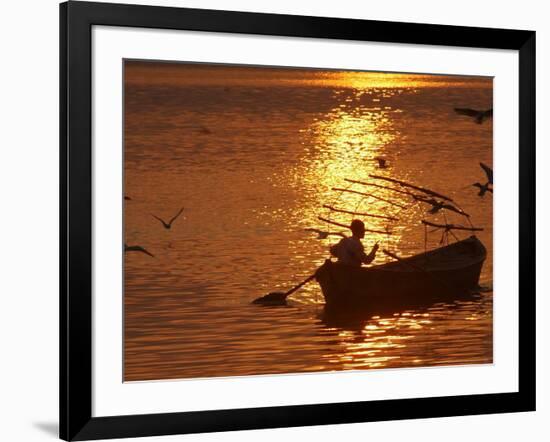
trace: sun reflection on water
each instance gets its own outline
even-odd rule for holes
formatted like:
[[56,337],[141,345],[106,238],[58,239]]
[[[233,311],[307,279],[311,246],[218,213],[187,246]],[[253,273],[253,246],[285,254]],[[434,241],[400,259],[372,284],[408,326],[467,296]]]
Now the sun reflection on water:
[[[336,365],[341,369],[380,368],[387,366],[389,361],[394,361],[400,358],[398,354],[400,349],[407,347],[407,343],[416,337],[411,331],[416,332],[432,324],[428,313],[405,313],[382,318],[375,316],[356,331],[344,330],[338,332],[340,343],[339,351],[329,353],[324,356],[328,363]],[[422,359],[416,359],[414,363],[421,363]]]
[[[377,158],[382,157],[387,159],[391,165],[401,139],[401,132],[394,127],[392,114],[401,112],[400,108],[392,105],[392,98],[400,96],[404,90],[396,88],[358,87],[337,89],[333,94],[334,106],[324,116],[315,118],[309,126],[301,131],[306,159],[292,170],[288,178],[309,197],[297,209],[297,218],[305,228],[315,226],[327,231],[349,234],[345,229],[324,223],[318,219],[320,215],[324,218],[348,226],[353,218],[362,218],[368,230],[391,231],[392,235],[370,232],[364,241],[366,248],[378,242],[387,247],[398,244],[402,230],[396,229],[387,219],[336,212],[323,206],[329,206],[363,214],[367,213],[379,216],[395,216],[409,203],[390,191],[382,189],[366,189],[359,185],[351,184],[347,180],[366,180],[370,174],[384,174],[388,171],[380,169]],[[327,247],[336,240],[337,236],[329,236],[325,241]],[[386,262],[386,257],[380,253],[376,262]],[[389,204],[385,201],[401,201],[398,206]],[[342,188],[354,190],[358,193],[337,190]],[[354,77],[350,76],[347,80],[353,84]],[[379,103],[382,98],[385,104]]]

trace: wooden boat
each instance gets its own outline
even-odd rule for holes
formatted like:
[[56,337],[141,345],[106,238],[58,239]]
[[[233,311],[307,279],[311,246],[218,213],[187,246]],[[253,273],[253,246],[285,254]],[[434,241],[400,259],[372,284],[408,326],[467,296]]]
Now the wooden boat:
[[328,260],[316,271],[316,279],[320,285],[326,302],[326,309],[347,310],[393,306],[400,307],[423,305],[439,302],[450,302],[465,296],[471,296],[471,290],[477,288],[482,267],[486,257],[486,249],[475,235],[455,243],[393,262],[369,267],[355,267],[338,264]]

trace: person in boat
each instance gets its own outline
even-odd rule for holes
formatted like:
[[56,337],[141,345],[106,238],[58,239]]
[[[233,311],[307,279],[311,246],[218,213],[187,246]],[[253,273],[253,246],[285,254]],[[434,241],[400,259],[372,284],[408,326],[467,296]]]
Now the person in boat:
[[365,224],[360,220],[356,219],[351,222],[350,228],[352,232],[352,236],[343,238],[336,244],[331,247],[330,250],[331,255],[337,258],[337,262],[341,264],[360,267],[363,264],[370,264],[375,258],[379,246],[377,242],[368,255],[365,252],[361,240],[365,235]]

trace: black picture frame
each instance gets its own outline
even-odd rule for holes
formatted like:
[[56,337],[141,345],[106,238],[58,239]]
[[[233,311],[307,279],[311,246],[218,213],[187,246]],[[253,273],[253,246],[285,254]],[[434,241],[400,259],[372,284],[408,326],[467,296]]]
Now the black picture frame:
[[[81,440],[284,427],[527,411],[535,409],[535,32],[528,31],[359,20],[174,8],[70,1],[60,6],[60,437],[66,440]],[[390,400],[156,414],[92,417],[92,139],[91,30],[93,25],[203,31],[300,37],[516,50],[519,54],[519,270],[519,392]]]

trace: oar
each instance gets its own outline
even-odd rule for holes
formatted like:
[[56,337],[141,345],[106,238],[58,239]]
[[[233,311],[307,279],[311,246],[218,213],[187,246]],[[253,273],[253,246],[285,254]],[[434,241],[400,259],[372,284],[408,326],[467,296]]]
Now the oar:
[[286,292],[272,292],[256,299],[251,303],[257,304],[273,306],[282,305],[286,305],[286,298],[295,292],[308,282],[315,278],[317,271],[304,280]]
[[456,289],[443,280],[437,277],[427,270],[402,258],[387,250],[383,249],[383,253],[393,258],[399,262],[408,266],[415,270],[425,273],[430,276],[433,280],[437,282],[446,288],[454,292]]

